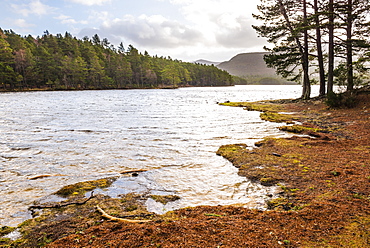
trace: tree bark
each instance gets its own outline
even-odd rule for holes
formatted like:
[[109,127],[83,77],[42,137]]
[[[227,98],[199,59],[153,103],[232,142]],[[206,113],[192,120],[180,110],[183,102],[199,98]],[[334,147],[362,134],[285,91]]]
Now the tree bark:
[[281,1],[283,0],[278,0],[279,6],[280,6],[280,10],[286,22],[288,28],[292,36],[295,40],[302,58],[301,61],[303,73],[303,87],[301,99],[309,99],[310,97],[311,92],[311,88],[309,76],[309,72],[308,51],[308,42],[307,21],[307,4],[306,0],[303,1],[304,19],[304,25],[305,29],[304,34],[304,44],[303,46],[299,38],[295,33],[294,29],[291,23],[283,2]]
[[327,93],[333,92],[334,78],[334,0],[329,0],[329,14],[328,39],[328,80]]
[[304,45],[303,62],[302,64],[304,76],[303,79],[303,86],[302,99],[309,99],[310,97],[311,92],[311,88],[309,76],[309,60],[308,56],[309,52],[308,41],[307,19],[307,1],[303,0],[303,10],[304,18],[303,22],[304,26]]
[[347,5],[347,27],[346,29],[347,33],[346,42],[347,62],[347,91],[352,91],[354,87],[353,72],[353,61],[352,54],[353,56],[352,43],[352,37],[353,13],[352,14],[353,9],[352,0],[348,0]]
[[318,4],[318,0],[314,0],[315,23],[316,27],[316,40],[317,54],[318,58],[319,70],[320,86],[319,95],[322,96],[326,94],[326,89],[325,74],[324,63],[322,47],[322,43],[321,38],[322,40],[321,34],[321,30],[319,17]]

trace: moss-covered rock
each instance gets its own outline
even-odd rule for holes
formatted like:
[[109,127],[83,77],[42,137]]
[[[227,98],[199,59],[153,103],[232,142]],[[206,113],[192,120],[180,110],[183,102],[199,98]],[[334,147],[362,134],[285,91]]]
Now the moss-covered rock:
[[180,197],[176,195],[151,195],[150,198],[151,198],[157,202],[159,202],[165,205],[166,204],[169,202],[172,202],[180,199]]
[[3,226],[1,227],[0,228],[0,237],[1,237],[8,234],[12,232],[16,229],[15,227]]
[[111,178],[107,178],[89,181],[81,182],[74,184],[65,186],[61,189],[56,192],[55,191],[55,195],[66,197],[74,195],[80,195],[84,194],[89,191],[91,191],[97,188],[102,188],[100,189],[106,188],[111,186],[113,182],[117,180],[118,177],[109,177]]

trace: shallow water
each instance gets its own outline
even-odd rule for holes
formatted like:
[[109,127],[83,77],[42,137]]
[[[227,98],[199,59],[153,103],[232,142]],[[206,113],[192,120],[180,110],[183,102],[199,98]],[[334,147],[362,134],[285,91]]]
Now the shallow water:
[[[219,106],[215,102],[234,101],[250,101],[300,97],[301,86],[237,86],[233,87],[201,88],[186,88],[171,90],[120,90],[98,91],[47,92],[7,93],[0,94],[0,200],[0,225],[15,225],[29,217],[26,208],[34,201],[51,194],[66,185],[82,181],[120,175],[124,170],[145,169],[150,170],[135,177],[121,176],[112,187],[104,192],[113,196],[130,192],[161,194],[178,194],[182,199],[164,206],[149,200],[148,205],[149,210],[160,212],[187,206],[239,204],[262,208],[265,196],[274,189],[254,184],[237,175],[237,170],[229,162],[215,154],[220,145],[236,143],[245,143],[251,146],[258,140],[267,136],[285,135],[276,128],[278,124],[261,121],[258,112],[249,112],[239,108]],[[33,180],[29,179],[35,176],[45,174],[54,176]]]

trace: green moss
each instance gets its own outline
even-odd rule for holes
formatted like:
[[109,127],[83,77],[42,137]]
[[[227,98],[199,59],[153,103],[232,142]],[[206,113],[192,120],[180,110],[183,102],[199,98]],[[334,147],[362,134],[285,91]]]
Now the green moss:
[[136,205],[130,205],[126,207],[125,210],[125,211],[130,212],[134,211],[138,209],[138,206]]
[[47,233],[42,233],[42,236],[37,240],[39,240],[38,245],[40,247],[41,247],[45,246],[53,241],[54,240],[50,239],[50,236],[49,238]]
[[291,115],[286,114],[282,114],[273,112],[263,112],[265,113],[261,113],[260,116],[261,119],[267,121],[279,123],[285,122],[289,124],[293,122],[295,118]]
[[277,179],[269,177],[267,178],[263,177],[265,178],[261,178],[260,181],[260,183],[265,186],[270,186],[275,185],[278,181]]
[[293,125],[291,126],[285,126],[279,127],[279,130],[284,131],[295,133],[316,132],[326,132],[326,130],[321,129],[317,128],[313,128],[307,127],[300,125]]
[[286,206],[291,205],[288,200],[289,199],[283,198],[274,198],[276,199],[272,199],[268,201],[267,202],[267,208],[270,210],[276,209],[277,210],[281,209],[281,210],[286,208]]
[[[131,193],[126,195],[120,196],[123,198],[113,198],[99,194],[84,204],[80,205],[71,205],[61,208],[44,209],[39,217],[27,220],[18,226],[19,230],[22,235],[22,238],[15,241],[10,241],[10,247],[42,247],[47,245],[51,242],[64,236],[72,234],[81,234],[88,228],[92,226],[101,224],[101,215],[96,212],[96,206],[98,205],[105,210],[108,214],[120,217],[126,215],[151,215],[143,204],[143,200],[147,199],[147,195],[144,195]],[[67,201],[75,202],[76,198],[69,198]],[[100,186],[108,185],[101,181],[100,180]],[[130,213],[125,212],[129,210]]]
[[224,102],[226,103],[221,103],[219,104],[225,106],[240,107],[244,107],[245,110],[252,111],[256,111],[263,112],[260,116],[261,119],[268,121],[280,123],[282,122],[293,123],[293,120],[296,120],[296,117],[293,115],[279,113],[277,112],[283,111],[282,110],[281,106],[276,104],[263,102]]
[[334,176],[339,176],[341,173],[337,171],[331,171],[330,173]]
[[57,191],[55,194],[60,196],[65,197],[73,195],[80,195],[97,188],[105,188],[110,187],[113,182],[118,178],[116,177],[110,177],[112,178],[107,178],[96,180],[83,182],[75,183],[77,184],[68,185]]
[[219,105],[235,107],[244,107],[245,110],[251,111],[270,112],[278,112],[282,110],[280,106],[275,104],[271,104],[264,102],[227,102],[223,103],[219,103]]
[[206,213],[203,215],[207,216],[216,217],[223,217],[221,215],[210,213]]
[[230,145],[222,145],[218,150],[216,153],[217,155],[225,157],[227,159],[229,159],[233,157],[242,151],[246,149],[247,145],[245,144],[232,144]]
[[150,198],[151,198],[157,202],[159,202],[165,205],[166,204],[169,202],[172,202],[180,199],[180,197],[175,195],[151,195]]
[[2,226],[1,228],[0,226],[0,237],[8,234],[12,232],[17,228],[15,227]]
[[[370,219],[367,215],[366,217],[359,217],[354,219],[353,221],[342,228],[340,234],[326,238],[320,242],[309,242],[305,243],[303,247],[325,247],[329,248],[334,247],[349,247],[353,248],[364,247],[369,247],[370,233]],[[340,245],[336,246],[332,246],[333,241]],[[332,242],[329,242],[330,239]]]

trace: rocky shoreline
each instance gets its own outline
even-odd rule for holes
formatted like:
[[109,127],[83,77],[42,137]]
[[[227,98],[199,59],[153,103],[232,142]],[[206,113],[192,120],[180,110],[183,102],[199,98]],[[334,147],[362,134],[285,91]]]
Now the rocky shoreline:
[[[106,187],[110,181],[101,181],[95,185],[84,184],[85,189],[69,187],[63,191],[67,197],[67,205],[56,208],[50,208],[39,211],[39,216],[20,225],[16,231],[23,235],[14,241],[3,236],[0,240],[0,246],[22,247],[184,247],[370,247],[370,134],[370,96],[366,94],[359,94],[357,107],[350,109],[329,109],[322,100],[302,101],[276,101],[253,103],[227,103],[223,104],[262,112],[261,117],[266,120],[296,124],[282,127],[283,130],[294,132],[294,137],[277,139],[267,138],[256,144],[257,148],[249,149],[243,144],[221,146],[217,154],[226,158],[239,168],[239,174],[263,185],[279,186],[281,190],[277,196],[273,197],[267,202],[268,210],[264,211],[233,206],[205,206],[181,209],[162,215],[156,215],[147,212],[142,203],[148,196],[130,194],[114,199],[101,195],[95,195],[82,204],[74,204],[86,200],[86,193],[97,187]],[[131,223],[107,218],[97,211],[96,205],[115,218],[151,221],[143,223]],[[4,235],[13,232],[13,228],[2,227],[0,234]],[[164,199],[154,196],[149,196],[158,201],[167,201],[176,200],[175,196]]]

